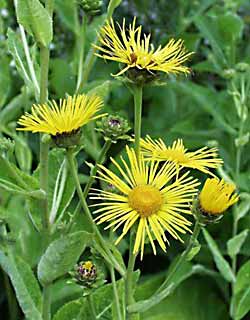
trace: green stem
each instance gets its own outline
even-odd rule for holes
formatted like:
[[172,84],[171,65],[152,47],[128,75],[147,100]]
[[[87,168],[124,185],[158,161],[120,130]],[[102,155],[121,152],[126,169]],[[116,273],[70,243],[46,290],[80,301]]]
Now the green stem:
[[45,192],[46,196],[45,198],[41,200],[41,206],[43,209],[43,217],[42,215],[43,226],[44,230],[49,231],[50,227],[49,217],[48,198],[48,162],[49,144],[46,142],[42,140],[44,140],[41,136],[40,151],[40,188]]
[[81,87],[83,76],[83,65],[85,49],[86,28],[87,26],[87,17],[85,16],[83,16],[82,26],[81,26],[79,34],[80,34],[80,37],[78,37],[79,47],[79,59],[78,70],[78,74],[76,90],[76,94],[78,94]]
[[91,318],[92,320],[96,320],[97,319],[95,307],[92,294],[91,294],[87,296],[88,306],[89,304],[89,309],[91,314]]
[[[136,257],[136,254],[133,254],[133,247],[134,237],[132,229],[130,232],[130,239],[129,258],[127,270],[125,280],[125,289],[126,311],[127,314],[126,319],[132,319],[133,316],[127,312],[127,307],[134,303],[133,291],[133,274]],[[137,159],[139,159],[140,155],[140,148],[141,128],[142,106],[142,95],[143,87],[134,85],[133,89],[134,101],[134,125],[135,141],[134,146]]]
[[169,286],[171,280],[176,273],[182,266],[183,264],[186,260],[189,253],[192,249],[199,235],[201,229],[201,225],[199,221],[197,219],[196,221],[193,233],[190,239],[187,247],[184,252],[183,252],[174,266],[170,272],[165,280],[157,291],[157,293],[161,291],[167,287],[168,286]]
[[120,304],[118,292],[116,282],[114,269],[111,265],[110,267],[110,272],[112,284],[114,297],[115,305],[117,314],[117,318],[118,320],[122,320],[122,316],[120,306]]
[[43,289],[43,320],[50,320],[51,318],[51,313],[50,309],[51,301],[51,289],[50,285],[45,285]]
[[69,148],[67,151],[67,157],[70,170],[74,180],[77,193],[81,203],[82,208],[85,213],[86,214],[90,224],[102,248],[105,253],[105,257],[108,258],[108,263],[114,266],[119,273],[123,276],[124,275],[124,271],[114,257],[109,249],[107,244],[105,240],[103,238],[92,217],[91,213],[89,209],[82,191],[77,172],[74,160],[73,149]]
[[[238,231],[238,224],[237,211],[237,207],[235,207],[234,210],[235,210],[233,216],[233,228],[232,237],[235,237],[237,235]],[[234,255],[232,258],[232,270],[234,274],[236,274],[237,264],[237,255]]]
[[[48,163],[49,143],[46,141],[45,136],[40,135],[40,188],[46,193],[46,197],[41,200],[41,207],[43,210],[43,222],[44,234],[46,245],[48,240],[48,236],[50,232],[49,214],[48,199]],[[48,81],[49,66],[50,54],[49,48],[42,45],[40,47],[40,103],[43,104],[47,101]],[[43,286],[43,320],[51,320],[51,300],[50,285]],[[54,0],[45,0],[45,6],[49,13],[52,18],[53,12]]]
[[[83,197],[86,199],[89,192],[95,180],[95,177],[98,169],[98,165],[102,164],[104,162],[105,158],[106,155],[112,144],[113,143],[109,140],[106,140],[100,152],[97,160],[95,164],[95,165],[91,171],[91,175],[90,175],[87,183],[85,186],[83,193]],[[79,201],[77,205],[71,220],[73,224],[74,219],[75,221],[75,216],[77,216],[80,210],[81,206],[81,202]]]
[[[133,231],[131,231],[130,234],[130,242],[129,255],[129,259],[126,273],[125,282],[125,295],[126,307],[127,307],[135,302],[133,294],[134,290],[133,285],[133,274],[135,263],[136,258],[136,254],[133,254],[133,248],[134,238]],[[127,311],[127,308],[126,309],[126,319],[128,320],[133,319],[131,318],[136,316],[131,314],[130,315]]]
[[135,150],[137,157],[139,157],[140,149],[141,128],[142,106],[142,86],[136,86],[133,88],[134,102],[134,123],[135,143]]

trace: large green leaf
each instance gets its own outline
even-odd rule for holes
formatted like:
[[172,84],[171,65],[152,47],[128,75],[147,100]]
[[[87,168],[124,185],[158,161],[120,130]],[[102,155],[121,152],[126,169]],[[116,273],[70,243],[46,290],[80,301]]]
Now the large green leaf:
[[52,20],[48,12],[39,0],[17,0],[17,4],[16,9],[18,22],[23,25],[27,32],[28,32],[34,36],[37,42],[41,43],[44,46],[48,46],[51,41],[53,36],[52,25]]
[[42,320],[41,310],[42,302],[42,298],[40,290],[39,285],[31,269],[21,258],[12,256],[13,255],[7,256],[2,252],[0,252],[0,263],[5,272],[9,275],[17,297],[19,304],[27,318],[31,320]]
[[204,227],[202,230],[207,243],[212,254],[216,265],[221,274],[224,278],[226,280],[229,282],[233,282],[235,281],[235,277],[229,264],[224,258],[221,253],[218,247],[218,246],[207,230]]
[[52,242],[47,249],[41,259],[38,265],[38,278],[42,284],[47,284],[52,282],[72,269],[75,264],[84,250],[86,246],[91,240],[91,236],[88,232],[80,231],[60,238]]
[[240,269],[237,275],[236,281],[233,294],[233,298],[231,302],[231,309],[230,309],[233,319],[238,320],[242,319],[250,310],[250,285],[249,287],[250,279],[250,261],[247,261]]
[[[196,275],[182,283],[178,287],[172,294],[147,311],[141,314],[141,319],[146,320],[205,320],[218,319],[229,320],[226,306],[220,296],[220,293],[216,291],[216,288],[211,280],[207,280],[207,277],[200,277]],[[146,299],[158,289],[163,279],[162,274],[156,276],[150,275],[146,277],[137,287],[136,298],[137,301]]]

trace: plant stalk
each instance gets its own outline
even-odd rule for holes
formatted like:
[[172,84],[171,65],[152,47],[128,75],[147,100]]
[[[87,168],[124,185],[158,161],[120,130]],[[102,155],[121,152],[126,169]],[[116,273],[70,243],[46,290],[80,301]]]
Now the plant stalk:
[[[98,167],[98,165],[103,163],[105,159],[105,157],[112,144],[113,143],[109,140],[106,140],[101,150],[95,165],[91,171],[91,175],[90,175],[87,183],[84,188],[83,193],[83,197],[86,199],[89,192],[95,180],[95,177],[97,173]],[[74,212],[74,214],[72,218],[72,221],[74,221],[74,217],[79,213],[81,206],[81,201],[79,201]]]
[[120,305],[119,297],[117,288],[115,274],[114,269],[111,265],[110,267],[110,272],[112,284],[113,290],[113,292],[115,304],[117,315],[117,320],[123,320],[121,312]]
[[91,318],[92,320],[96,320],[97,319],[95,307],[92,294],[89,294],[87,297],[87,299],[88,303],[91,316]]
[[196,221],[193,233],[190,239],[187,247],[183,253],[182,253],[177,262],[165,280],[160,287],[156,292],[157,293],[158,293],[163,290],[168,286],[170,285],[170,282],[173,277],[175,274],[181,267],[186,260],[189,253],[192,249],[198,237],[201,230],[201,225],[199,221],[197,219]]
[[50,285],[48,285],[43,288],[43,320],[50,320],[51,318],[51,312],[50,308],[51,302],[51,289]]
[[86,214],[93,231],[101,245],[109,261],[107,261],[108,263],[113,265],[116,269],[122,276],[124,275],[124,271],[114,257],[109,249],[107,244],[105,240],[103,238],[92,217],[91,213],[89,209],[82,191],[77,172],[74,160],[73,150],[74,149],[70,148],[67,151],[67,157],[70,170],[74,180],[77,193],[81,203],[82,208],[85,213]]
[[[133,246],[134,240],[133,231],[131,231],[130,234],[130,240],[129,255],[129,259],[126,274],[125,281],[124,279],[125,285],[125,295],[126,307],[134,303],[135,302],[133,294],[134,293],[133,282],[133,273],[137,254],[133,254]],[[133,319],[135,317],[134,313],[133,315],[127,312],[127,308],[126,309],[126,319],[129,320]]]
[[134,100],[134,123],[135,143],[135,151],[138,159],[140,152],[140,144],[141,132],[141,128],[142,108],[142,93],[143,89],[142,86],[134,86],[133,90]]

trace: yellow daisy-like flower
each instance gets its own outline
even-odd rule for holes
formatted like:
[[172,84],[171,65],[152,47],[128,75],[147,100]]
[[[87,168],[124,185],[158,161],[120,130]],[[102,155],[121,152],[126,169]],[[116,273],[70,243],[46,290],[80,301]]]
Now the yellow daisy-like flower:
[[238,195],[235,192],[236,186],[231,183],[227,183],[223,180],[219,180],[218,178],[210,178],[212,179],[207,179],[199,196],[199,205],[203,212],[208,214],[215,215],[220,215],[224,212],[231,206],[236,203],[239,199]]
[[113,20],[108,21],[105,26],[101,28],[99,40],[102,46],[94,45],[94,47],[100,51],[100,54],[96,54],[96,55],[108,60],[116,61],[126,65],[117,75],[117,76],[122,74],[131,68],[136,68],[140,70],[146,70],[150,72],[155,71],[160,71],[166,73],[190,73],[189,68],[182,65],[193,53],[191,52],[186,52],[182,40],[176,40],[172,39],[163,47],[160,46],[155,50],[154,46],[150,42],[151,35],[142,34],[142,26],[136,27],[136,18],[134,18],[133,23],[128,25],[130,29],[126,30],[124,18],[122,27],[117,23],[119,30],[117,33]]
[[103,105],[103,100],[99,97],[94,95],[90,96],[84,94],[72,97],[70,96],[65,99],[61,99],[58,106],[55,100],[41,105],[33,105],[31,114],[27,113],[20,118],[17,123],[23,127],[16,129],[18,130],[46,133],[53,136],[70,133],[76,131],[90,121],[98,118],[104,115],[96,115]]
[[141,152],[144,154],[145,158],[150,160],[154,159],[160,161],[170,161],[175,163],[180,168],[186,167],[199,170],[207,174],[214,175],[208,170],[217,168],[223,163],[222,159],[218,158],[217,148],[213,147],[213,148],[204,147],[193,152],[189,152],[184,146],[183,141],[179,139],[173,142],[172,146],[166,146],[162,139],[153,140],[148,134],[145,139],[140,139]]
[[92,206],[99,206],[95,213],[100,214],[96,219],[99,223],[108,222],[109,224],[106,229],[112,227],[114,231],[123,225],[122,233],[117,240],[116,245],[126,235],[133,225],[138,224],[133,252],[135,254],[141,249],[141,260],[143,256],[144,246],[146,235],[149,239],[155,255],[156,249],[153,238],[155,238],[163,250],[166,251],[166,247],[165,242],[168,242],[165,232],[166,230],[173,238],[181,240],[178,233],[187,233],[191,224],[182,214],[190,214],[190,203],[197,192],[196,188],[199,184],[198,181],[189,176],[188,172],[176,180],[176,168],[175,164],[166,162],[163,166],[159,166],[159,162],[153,161],[146,163],[142,154],[138,160],[134,150],[128,147],[126,149],[129,161],[128,165],[121,156],[123,167],[111,158],[112,162],[121,174],[122,179],[105,167],[100,165],[99,178],[119,190],[119,195],[108,191],[94,189],[91,198],[103,201]]

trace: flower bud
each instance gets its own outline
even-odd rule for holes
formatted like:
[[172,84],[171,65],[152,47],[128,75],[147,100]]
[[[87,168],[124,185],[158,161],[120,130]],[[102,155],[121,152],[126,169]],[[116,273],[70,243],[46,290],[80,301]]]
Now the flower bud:
[[193,213],[197,219],[203,224],[211,223],[215,223],[219,221],[223,216],[223,215],[228,208],[237,202],[239,198],[235,191],[236,188],[234,184],[225,182],[224,179],[220,180],[217,178],[208,178],[205,183],[198,197],[194,200],[192,209]]
[[223,70],[222,76],[226,79],[229,80],[235,77],[236,73],[235,69],[231,69],[233,68],[229,69]]
[[80,3],[84,11],[87,15],[93,16],[99,13],[103,3],[102,0],[81,0]]
[[250,68],[249,64],[242,62],[238,63],[236,66],[236,70],[239,72],[243,72],[241,73],[248,71],[250,69],[249,66]]
[[97,270],[95,265],[90,261],[85,261],[87,262],[81,262],[77,265],[75,267],[74,276],[77,282],[85,287],[89,287],[88,288],[92,287],[95,282],[97,278]]
[[102,133],[106,141],[107,140],[111,140],[114,144],[118,140],[124,139],[125,140],[129,139],[129,137],[126,133],[130,130],[130,128],[126,119],[120,116],[116,115],[109,115],[103,118],[102,119],[102,120],[97,123],[98,128],[96,130]]
[[9,155],[13,153],[14,151],[15,146],[15,142],[12,140],[5,138],[0,138],[0,154],[7,154]]

